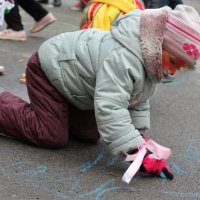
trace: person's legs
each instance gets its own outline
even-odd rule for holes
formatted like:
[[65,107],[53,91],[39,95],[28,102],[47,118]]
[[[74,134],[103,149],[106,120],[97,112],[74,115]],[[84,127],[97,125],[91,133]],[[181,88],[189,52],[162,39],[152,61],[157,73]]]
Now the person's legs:
[[181,0],[170,0],[170,2],[169,6],[173,9],[179,4],[183,4],[183,1]]
[[26,32],[24,31],[24,27],[22,23],[20,13],[19,14],[18,2],[19,1],[15,0],[15,4],[13,8],[11,9],[9,13],[5,14],[5,21],[7,24],[7,29],[4,30],[0,32],[0,39],[11,40],[25,41],[26,39]]
[[70,136],[75,139],[85,142],[91,142],[91,143],[99,141],[100,135],[98,131],[95,116],[94,111],[82,111],[78,109],[73,106],[70,106],[69,115],[69,120]]
[[149,0],[143,0],[144,7],[147,8],[148,6],[148,4]]
[[0,131],[5,134],[12,137],[29,142],[36,145],[43,147],[53,148],[60,147],[66,144],[68,140],[68,120],[69,108],[68,103],[50,83],[41,69],[39,61],[37,54],[34,54],[29,61],[26,72],[27,76],[27,88],[30,100],[30,104],[26,102],[20,98],[15,96],[7,92],[0,93]]
[[54,6],[57,7],[61,6],[62,4],[62,0],[54,0],[53,3]]
[[170,2],[170,0],[149,0],[147,3],[147,8],[153,9],[154,8],[160,8],[165,6],[169,6]]
[[159,0],[148,0],[147,3],[146,8],[148,8],[152,9],[153,8],[157,8],[159,3]]
[[35,0],[39,3],[49,4],[47,3],[50,1],[46,0]]
[[7,24],[7,29],[11,29],[15,31],[20,31],[24,30],[24,29],[21,18],[19,11],[18,5],[18,1],[16,0],[15,0],[15,4],[13,8],[11,9],[9,13],[5,14],[5,21]]
[[32,18],[36,21],[42,20],[41,19],[48,14],[48,11],[42,7],[39,3],[34,0],[18,0],[18,4],[32,17],[34,17]]
[[18,0],[19,5],[33,18],[36,22],[33,26],[31,30],[32,33],[35,33],[40,31],[52,23],[56,21],[55,17],[40,5],[40,3],[39,3],[34,0]]

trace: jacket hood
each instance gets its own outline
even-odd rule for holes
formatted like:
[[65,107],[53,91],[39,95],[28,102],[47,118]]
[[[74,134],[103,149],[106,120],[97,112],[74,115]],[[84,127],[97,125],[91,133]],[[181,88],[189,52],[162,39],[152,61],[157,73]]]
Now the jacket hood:
[[168,7],[162,7],[164,8],[156,9],[148,9],[143,12],[141,16],[140,28],[141,30],[141,49],[145,63],[148,73],[150,73],[153,80],[156,81],[161,81],[164,72],[162,66],[162,47],[165,29],[165,26],[167,21],[168,13],[171,9]]
[[170,8],[168,6],[159,9],[155,9],[137,10],[130,12],[119,19],[115,23],[111,30],[113,37],[135,55],[143,61],[143,62],[149,77],[155,82],[160,82],[163,77],[162,60],[162,49],[163,37],[165,29],[165,26]]
[[142,53],[141,55],[140,40],[140,20],[142,12],[142,11],[137,9],[137,10],[132,11],[127,14],[124,15],[115,21],[114,22],[112,27],[111,28],[111,33],[114,39],[118,42],[124,47],[131,52],[138,58],[140,59],[142,63],[144,63]]

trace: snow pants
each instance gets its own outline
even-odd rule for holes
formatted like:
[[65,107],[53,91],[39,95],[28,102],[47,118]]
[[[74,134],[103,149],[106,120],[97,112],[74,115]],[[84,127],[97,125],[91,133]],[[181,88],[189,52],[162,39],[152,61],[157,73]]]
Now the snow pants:
[[42,147],[51,148],[57,148],[66,145],[70,134],[73,138],[87,142],[96,142],[100,137],[97,127],[95,118],[94,111],[82,111],[76,108],[69,103],[56,89],[48,80],[41,68],[39,59],[37,53],[33,54],[28,63],[26,71],[27,82],[26,82],[28,94],[31,103],[29,103],[18,97],[8,92],[4,92],[0,93],[0,132],[4,134]]

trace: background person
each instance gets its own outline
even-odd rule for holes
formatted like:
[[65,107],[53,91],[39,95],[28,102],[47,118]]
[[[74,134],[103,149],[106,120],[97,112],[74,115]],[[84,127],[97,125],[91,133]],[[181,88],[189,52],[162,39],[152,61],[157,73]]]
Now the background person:
[[31,28],[30,32],[33,33],[39,32],[52,23],[56,21],[56,18],[39,4],[34,0],[15,0],[15,5],[10,11],[10,12],[5,15],[5,21],[7,24],[7,28],[4,30],[0,32],[0,39],[9,40],[25,41],[27,39],[27,35],[23,25],[18,6],[19,5],[36,21],[32,28]]

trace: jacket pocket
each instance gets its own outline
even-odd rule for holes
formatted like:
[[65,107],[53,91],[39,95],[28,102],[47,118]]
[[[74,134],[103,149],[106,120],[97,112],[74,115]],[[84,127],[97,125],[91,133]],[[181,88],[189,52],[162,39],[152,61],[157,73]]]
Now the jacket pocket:
[[83,83],[79,74],[79,72],[77,68],[77,63],[78,61],[73,56],[71,57],[67,56],[69,57],[63,57],[63,60],[60,60],[59,63],[61,71],[61,75],[62,77],[63,83],[68,90],[69,90],[70,94],[71,95],[80,96],[84,96],[88,95],[88,93],[85,88]]

